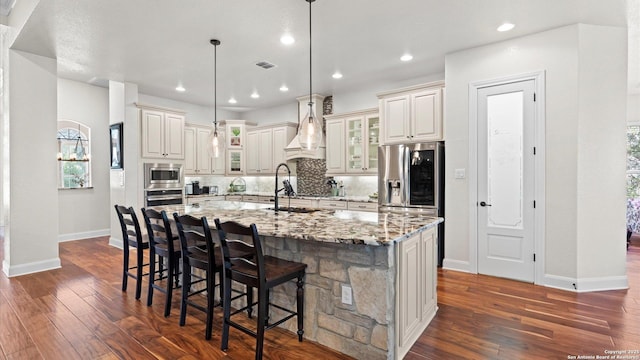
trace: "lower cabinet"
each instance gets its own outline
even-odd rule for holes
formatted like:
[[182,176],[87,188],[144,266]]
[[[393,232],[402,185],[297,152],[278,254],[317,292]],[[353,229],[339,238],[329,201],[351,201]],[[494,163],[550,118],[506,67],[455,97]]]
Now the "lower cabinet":
[[405,240],[399,242],[396,251],[397,268],[396,279],[396,337],[396,353],[398,359],[403,358],[434,317],[437,309],[437,296],[436,292],[437,278],[436,260],[437,232],[437,226],[416,234]]

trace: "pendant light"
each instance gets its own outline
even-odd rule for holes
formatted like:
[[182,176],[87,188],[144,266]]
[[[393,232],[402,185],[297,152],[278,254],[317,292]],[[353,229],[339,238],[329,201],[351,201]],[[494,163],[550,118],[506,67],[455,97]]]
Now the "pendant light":
[[312,3],[316,0],[306,0],[309,4],[309,81],[309,100],[308,107],[309,105],[308,113],[299,125],[298,131],[300,144],[302,149],[310,150],[314,151],[318,148],[322,140],[322,125],[318,118],[315,115],[313,110],[312,91],[312,25],[312,10],[311,12]]
[[217,47],[221,42],[216,39],[211,39],[210,42],[214,47],[214,115],[214,121],[213,123],[214,127],[213,131],[210,135],[208,141],[207,148],[210,155],[215,158],[219,158],[224,150],[224,136],[218,132],[217,115]]

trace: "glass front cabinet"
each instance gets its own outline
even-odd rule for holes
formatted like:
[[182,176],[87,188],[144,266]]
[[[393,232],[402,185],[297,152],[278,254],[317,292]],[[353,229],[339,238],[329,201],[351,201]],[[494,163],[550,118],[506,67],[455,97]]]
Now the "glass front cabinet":
[[362,175],[377,174],[378,164],[378,148],[380,137],[380,120],[377,108],[325,116],[327,123],[327,175],[339,175],[343,174]]
[[357,116],[346,118],[346,161],[346,173],[370,173],[377,174],[378,164],[378,153],[377,149],[379,144],[380,126],[380,122],[377,111],[374,113],[368,113]]

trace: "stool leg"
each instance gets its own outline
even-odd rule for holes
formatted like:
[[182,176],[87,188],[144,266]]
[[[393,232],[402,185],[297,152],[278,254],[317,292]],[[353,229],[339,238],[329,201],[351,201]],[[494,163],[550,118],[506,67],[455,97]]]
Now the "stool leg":
[[147,299],[147,306],[151,306],[152,305],[154,285],[155,279],[155,252],[153,247],[151,247],[150,250],[149,274],[148,290]]
[[297,286],[297,314],[298,330],[297,332],[300,343],[302,341],[304,332],[303,328],[304,312],[304,274],[300,274],[298,277]]
[[144,252],[142,248],[138,247],[137,249],[136,247],[137,262],[136,275],[136,294],[135,296],[136,300],[139,300],[141,295],[143,267],[144,262],[143,258]]
[[167,317],[170,315],[171,306],[173,289],[174,283],[174,278],[172,273],[172,269],[176,266],[174,262],[175,260],[170,257],[167,259],[168,265],[168,273],[166,291],[165,303],[164,316]]
[[249,318],[252,318],[253,306],[250,304],[253,304],[253,288],[247,285],[246,288],[246,299],[248,307],[247,309],[247,313]]
[[190,291],[191,281],[191,273],[190,275],[191,269],[189,263],[183,260],[183,276],[181,298],[181,304],[179,325],[184,327],[186,320],[187,305],[188,293]]
[[215,276],[214,270],[211,265],[210,265],[208,270],[206,274],[207,294],[206,324],[205,339],[210,341],[212,334],[213,311],[214,305]]
[[129,246],[126,239],[124,239],[123,242],[123,272],[122,287],[122,291],[126,291],[127,289],[128,280],[129,262],[129,250],[128,246]]
[[[231,293],[231,280],[228,276],[223,276],[223,282],[224,284],[223,289],[224,295],[223,300],[223,314],[222,331],[221,346],[221,350],[226,352],[228,349],[229,325],[230,317]],[[221,270],[225,272],[225,269]]]
[[262,287],[258,287],[258,313],[256,337],[256,352],[255,359],[258,360],[262,359],[263,350],[263,346],[265,327],[266,316],[268,308],[268,303],[267,290]]

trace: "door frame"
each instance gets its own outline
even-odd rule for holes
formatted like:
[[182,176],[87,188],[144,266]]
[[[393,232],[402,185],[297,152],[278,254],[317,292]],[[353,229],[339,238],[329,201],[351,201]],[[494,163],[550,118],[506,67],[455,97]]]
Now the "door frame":
[[477,119],[478,89],[488,87],[533,79],[536,98],[534,105],[534,142],[536,149],[536,155],[534,159],[534,197],[536,204],[536,209],[534,213],[534,249],[536,256],[536,260],[534,264],[534,285],[543,283],[545,264],[544,252],[545,248],[545,211],[546,207],[545,192],[545,108],[545,101],[546,97],[545,90],[545,70],[537,71],[479,81],[469,83],[469,184],[469,268],[472,273],[478,273],[478,193],[478,163],[477,155],[478,143],[477,139],[478,133]]

